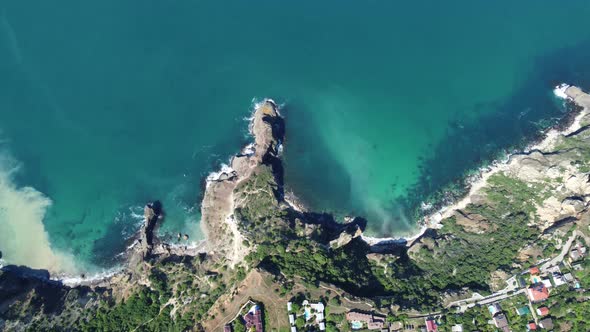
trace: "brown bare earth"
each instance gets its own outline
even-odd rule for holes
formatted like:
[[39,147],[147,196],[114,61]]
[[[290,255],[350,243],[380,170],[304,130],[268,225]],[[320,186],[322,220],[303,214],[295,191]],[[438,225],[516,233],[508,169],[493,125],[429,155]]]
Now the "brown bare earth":
[[218,300],[210,311],[215,317],[202,324],[206,331],[222,331],[225,324],[234,319],[239,312],[242,305],[251,299],[255,301],[264,303],[265,307],[265,311],[271,330],[279,330],[280,327],[289,327],[286,305],[287,301],[285,297],[281,298],[276,290],[279,286],[272,281],[272,276],[265,272],[254,269],[247,276],[238,286],[236,290],[221,297]]
[[[318,287],[307,287],[301,280],[296,279],[292,290],[283,296],[280,296],[278,291],[280,287],[279,283],[275,282],[273,276],[262,270],[253,269],[240,284],[237,289],[223,296],[218,300],[209,312],[214,318],[210,318],[203,326],[206,331],[222,331],[224,326],[233,320],[238,314],[242,306],[250,300],[263,303],[265,307],[265,314],[268,318],[269,331],[288,331],[289,324],[286,303],[297,294],[306,294],[309,300],[317,300],[323,297],[329,301],[326,304],[331,314],[343,314],[353,309],[365,311],[372,311],[385,315],[376,310],[374,304],[362,299],[356,299],[337,287],[322,282]],[[338,306],[328,300],[338,297],[341,302]]]

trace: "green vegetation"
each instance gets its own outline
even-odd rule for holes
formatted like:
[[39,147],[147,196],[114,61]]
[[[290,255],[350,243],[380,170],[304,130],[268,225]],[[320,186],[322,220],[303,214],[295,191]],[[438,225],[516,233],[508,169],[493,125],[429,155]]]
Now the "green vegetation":
[[364,296],[379,295],[388,297],[381,300],[382,306],[394,302],[401,305],[414,307],[433,306],[438,302],[436,293],[428,291],[432,286],[427,278],[421,277],[421,272],[412,266],[407,256],[391,263],[391,272],[385,275],[384,270],[366,257],[369,252],[368,245],[361,241],[353,241],[346,246],[336,250],[329,250],[310,240],[300,239],[287,242],[259,245],[257,250],[246,259],[253,264],[257,264],[271,271],[279,270],[284,274],[290,277],[300,277],[311,286],[320,282],[325,282],[336,285],[352,293]]
[[245,323],[241,317],[238,317],[238,318],[234,320],[232,324],[233,330],[235,332],[246,332],[246,328]]
[[587,131],[580,134],[574,136],[568,137],[563,137],[558,145],[554,150],[561,151],[576,151],[570,154],[572,159],[571,164],[577,166],[580,171],[586,173],[590,172],[590,146],[587,142],[590,135]]
[[277,194],[278,186],[271,167],[263,165],[257,168],[250,177],[236,188],[236,194],[237,200],[244,202],[235,211],[236,218],[241,222],[239,224],[242,232],[245,233],[250,240],[256,242],[262,242],[274,239],[278,239],[291,236],[293,232],[287,222],[287,211],[280,209],[276,196]]
[[525,213],[529,216],[533,216],[536,211],[534,204],[540,204],[551,195],[551,188],[547,182],[541,183],[535,183],[525,182],[516,178],[510,177],[503,173],[492,175],[488,180],[488,186],[485,191],[491,207],[495,212],[495,216],[500,217],[505,214],[510,214]]
[[[185,331],[204,319],[209,309],[220,295],[225,292],[226,288],[221,275],[212,273],[208,274],[197,268],[198,264],[203,263],[196,257],[195,259],[181,262],[170,261],[154,262],[149,275],[150,287],[139,286],[130,297],[123,301],[119,302],[102,301],[98,309],[88,314],[87,318],[78,320],[77,329],[85,331],[127,331],[136,329],[136,331]],[[172,296],[176,297],[176,304],[186,303],[178,307],[175,314],[171,315],[173,307],[167,303]],[[195,283],[195,276],[207,274],[208,283]]]
[[357,290],[371,288],[376,281],[371,272],[371,266],[364,255],[367,249],[360,247],[364,245],[357,241],[350,246],[336,250],[330,251],[310,240],[300,239],[272,244],[262,244],[258,246],[258,250],[250,255],[247,259],[252,262],[260,262],[262,266],[269,267],[269,271],[277,267],[286,275],[293,276],[297,275],[310,283],[315,283],[319,281],[324,281],[336,284],[352,290]]
[[590,299],[588,296],[588,292],[584,290],[590,288],[590,259],[586,258],[581,263],[582,270],[572,271],[577,280],[579,280],[581,288],[578,290],[565,286],[554,288],[551,293],[549,300],[545,303],[550,309],[550,315],[554,318],[554,322],[561,330],[576,331],[590,331],[590,321],[587,320],[590,315]]
[[170,307],[161,308],[160,295],[159,293],[144,287],[128,299],[116,305],[112,306],[104,302],[94,315],[87,321],[82,321],[79,327],[82,331],[128,331],[136,329],[140,331],[182,331],[190,326],[176,324],[170,316]]
[[523,332],[527,331],[526,326],[529,322],[533,320],[533,317],[531,313],[519,316],[516,311],[519,308],[525,307],[528,305],[528,301],[525,295],[522,294],[505,300],[500,303],[503,310],[510,324],[512,331],[517,332]]
[[439,329],[442,331],[451,331],[451,327],[456,324],[462,324],[464,331],[496,332],[497,330],[494,325],[488,324],[488,320],[492,318],[486,306],[476,307],[471,308],[461,314],[456,314],[450,313],[444,316],[444,328]]
[[487,290],[491,272],[498,270],[512,271],[518,251],[526,244],[536,239],[541,234],[538,229],[527,225],[534,216],[535,210],[534,203],[542,200],[543,191],[536,186],[529,186],[524,182],[506,176],[502,174],[498,174],[490,178],[490,186],[487,191],[489,203],[480,205],[471,205],[466,208],[467,212],[478,216],[478,225],[487,230],[482,233],[467,232],[462,226],[458,225],[456,218],[450,218],[444,221],[444,226],[439,236],[445,240],[437,241],[437,248],[433,250],[423,247],[414,257],[418,266],[424,271],[428,271],[433,284],[439,289],[456,289],[467,286],[479,290]]
[[379,262],[368,259],[369,247],[361,241],[354,241],[336,250],[330,250],[307,238],[295,238],[288,241],[281,238],[274,238],[258,244],[257,251],[248,256],[248,263],[260,265],[270,271],[280,271],[288,277],[300,277],[310,285],[325,282],[336,285],[352,293],[364,296],[381,295],[377,303],[380,307],[387,307],[392,304],[416,308],[433,308],[437,306],[440,292],[467,287],[484,292],[489,291],[490,273],[499,270],[512,271],[517,253],[525,244],[537,239],[540,233],[537,228],[528,226],[530,220],[535,218],[535,205],[543,201],[547,196],[546,184],[529,184],[502,174],[497,174],[489,179],[486,204],[468,206],[467,213],[478,216],[485,232],[467,232],[453,217],[444,221],[445,226],[433,240],[436,244],[432,249],[424,245],[410,257],[401,249],[396,255],[382,255]]

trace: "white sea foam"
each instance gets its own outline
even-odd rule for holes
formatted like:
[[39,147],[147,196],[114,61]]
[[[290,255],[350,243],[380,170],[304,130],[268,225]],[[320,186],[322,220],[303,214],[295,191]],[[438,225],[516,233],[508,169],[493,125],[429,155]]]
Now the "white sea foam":
[[82,277],[81,275],[77,276],[67,275],[61,276],[57,276],[50,279],[54,280],[59,281],[66,285],[71,287],[83,284],[90,284],[102,281],[112,277],[123,270],[123,267],[119,266],[106,270],[100,271],[88,276]]
[[230,174],[235,171],[227,164],[222,164],[221,166],[221,170],[217,172],[212,172],[206,177],[207,187],[209,184],[209,182],[218,181],[223,174]]
[[554,95],[562,99],[567,99],[569,98],[566,93],[567,88],[571,87],[570,86],[564,83],[561,84],[555,87],[553,91]]
[[49,237],[44,227],[43,220],[47,210],[52,204],[51,200],[40,192],[31,187],[18,187],[13,180],[14,174],[20,169],[20,164],[4,152],[0,152],[0,249],[3,253],[3,257],[8,264],[26,265],[32,268],[46,269],[52,272],[60,272],[75,273],[76,269],[72,256],[55,250],[50,244]]
[[[145,216],[143,213],[143,207],[141,206],[135,206],[133,207],[129,207],[130,215],[133,219],[140,221],[144,221],[145,220]],[[134,210],[141,211],[139,212],[135,212]]]
[[242,155],[250,156],[254,155],[255,151],[254,144],[252,143],[250,143],[243,148],[241,152]]

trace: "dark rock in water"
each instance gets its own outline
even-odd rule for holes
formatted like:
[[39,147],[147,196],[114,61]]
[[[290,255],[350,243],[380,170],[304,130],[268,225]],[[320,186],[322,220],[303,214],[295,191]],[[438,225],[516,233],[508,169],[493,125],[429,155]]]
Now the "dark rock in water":
[[188,234],[184,234],[183,238],[185,241],[189,239],[189,235]]
[[162,206],[161,202],[156,200],[156,201],[147,204],[146,206],[150,208],[156,215],[161,215],[162,213]]
[[145,222],[140,231],[140,237],[139,241],[140,245],[140,251],[144,259],[150,256],[155,242],[154,235],[154,230],[156,226],[158,219],[161,219],[162,213],[162,205],[159,201],[155,201],[155,202],[147,204],[144,209]]

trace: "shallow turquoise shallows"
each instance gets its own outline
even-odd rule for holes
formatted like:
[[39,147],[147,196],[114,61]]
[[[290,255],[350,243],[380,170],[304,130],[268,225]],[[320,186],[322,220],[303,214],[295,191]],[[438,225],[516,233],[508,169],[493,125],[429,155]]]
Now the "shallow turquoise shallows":
[[85,268],[112,266],[127,243],[123,241],[140,227],[143,203],[161,199],[168,214],[160,233],[175,238],[178,232],[190,234],[192,241],[201,238],[198,222],[204,177],[248,141],[247,119],[254,100],[270,96],[281,103],[288,124],[284,156],[287,185],[312,209],[367,217],[370,235],[392,236],[411,232],[416,224],[411,211],[441,189],[561,117],[564,108],[552,97],[551,88],[562,81],[590,88],[590,1],[310,1],[240,1],[162,0],[40,1],[0,1],[0,247],[5,261],[42,267],[74,261]]

